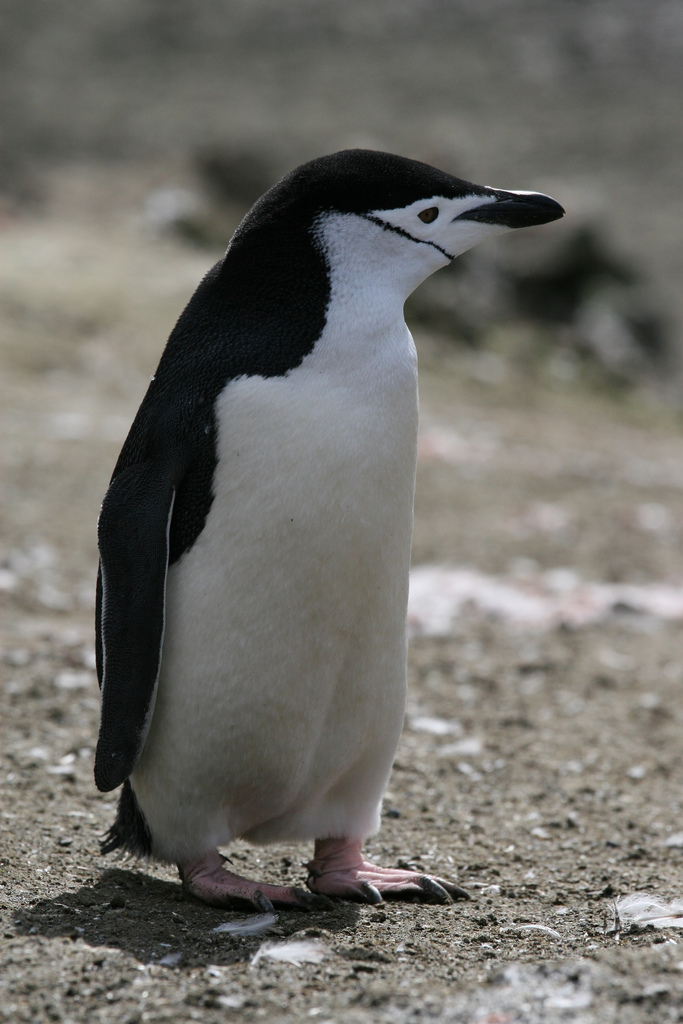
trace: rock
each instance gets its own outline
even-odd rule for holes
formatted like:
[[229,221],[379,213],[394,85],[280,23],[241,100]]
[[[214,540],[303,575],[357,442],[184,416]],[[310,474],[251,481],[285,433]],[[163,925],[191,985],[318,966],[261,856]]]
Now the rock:
[[649,282],[633,261],[622,253],[616,252],[595,224],[585,223],[573,228],[562,227],[551,237],[533,238],[506,260],[494,247],[469,252],[426,282],[409,298],[405,312],[410,325],[443,335],[468,347],[486,347],[488,337],[499,324],[529,323],[540,329],[547,339],[542,348],[541,358],[557,357],[558,353],[572,357],[579,368],[586,365],[607,379],[630,384],[667,376],[672,370],[674,349],[664,308]]
[[199,150],[194,157],[194,166],[200,180],[210,199],[219,205],[232,204],[247,208],[251,206],[280,176],[273,159],[267,154],[256,149],[241,149],[228,146],[215,145]]

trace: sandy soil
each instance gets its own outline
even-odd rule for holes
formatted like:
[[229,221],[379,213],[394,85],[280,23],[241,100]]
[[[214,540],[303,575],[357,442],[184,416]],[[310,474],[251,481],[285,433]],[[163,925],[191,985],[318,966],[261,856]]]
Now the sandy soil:
[[[95,791],[91,767],[98,708],[92,633],[96,514],[114,459],[172,322],[212,256],[144,235],[135,211],[146,182],[108,177],[106,204],[97,172],[74,168],[53,182],[54,206],[47,217],[9,221],[0,236],[3,330],[0,354],[0,538],[0,699],[2,711],[0,906],[1,933],[0,1016],[11,1021],[311,1020],[345,1022],[436,1020],[496,1024],[530,1021],[629,1022],[683,1020],[683,959],[671,931],[613,929],[615,897],[644,888],[667,899],[682,894],[680,694],[683,638],[678,624],[623,608],[587,628],[532,631],[464,609],[448,636],[415,636],[411,648],[408,720],[387,797],[382,832],[369,843],[370,854],[388,865],[402,860],[455,879],[472,897],[447,908],[393,903],[376,908],[340,903],[333,912],[282,913],[272,939],[308,936],[324,944],[324,959],[297,966],[253,957],[265,936],[234,937],[213,929],[245,914],[208,908],[185,898],[173,870],[99,856],[98,839],[111,822],[115,802]],[[441,453],[427,443],[419,469],[414,563],[466,565],[508,579],[564,567],[589,580],[640,583],[683,579],[683,489],[679,419],[645,397],[620,399],[542,379],[529,364],[499,358],[493,375],[477,353],[456,353],[434,338],[420,337],[423,430],[452,439]],[[245,873],[301,881],[306,847],[255,849],[239,843],[229,854]]]

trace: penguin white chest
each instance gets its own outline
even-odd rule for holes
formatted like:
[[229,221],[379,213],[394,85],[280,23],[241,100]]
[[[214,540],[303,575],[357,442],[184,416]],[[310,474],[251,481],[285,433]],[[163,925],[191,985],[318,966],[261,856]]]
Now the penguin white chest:
[[403,320],[371,335],[362,353],[359,339],[351,339],[355,359],[340,362],[337,319],[332,315],[318,345],[300,366],[283,377],[238,379],[229,383],[215,403],[218,431],[213,503],[203,531],[191,550],[168,572],[166,629],[160,682],[152,726],[132,782],[161,854],[166,846],[178,857],[179,831],[186,835],[188,852],[200,831],[203,846],[243,835],[257,841],[341,834],[363,836],[374,830],[402,724],[405,695],[405,627],[412,520],[417,423],[417,375],[414,345]]

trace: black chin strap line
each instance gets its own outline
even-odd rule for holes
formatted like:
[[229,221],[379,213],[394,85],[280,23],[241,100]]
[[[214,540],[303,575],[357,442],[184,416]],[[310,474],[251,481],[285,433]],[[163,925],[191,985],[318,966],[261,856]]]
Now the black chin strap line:
[[433,241],[416,238],[404,229],[387,222],[378,217],[368,214],[360,214],[363,218],[385,230],[393,232],[418,244],[430,246],[434,248],[450,261],[454,260],[455,256],[450,254],[443,248]]

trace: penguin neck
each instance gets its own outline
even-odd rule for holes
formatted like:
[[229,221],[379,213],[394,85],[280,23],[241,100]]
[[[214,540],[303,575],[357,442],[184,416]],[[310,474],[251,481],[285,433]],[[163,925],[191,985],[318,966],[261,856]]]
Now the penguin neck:
[[314,236],[324,253],[330,279],[330,307],[344,308],[349,323],[362,323],[365,331],[383,331],[403,318],[403,306],[407,298],[423,280],[450,261],[436,248],[414,241],[400,233],[380,225],[375,221],[356,214],[332,213],[321,216],[314,227]]
[[329,282],[329,294],[325,327],[309,359],[318,371],[331,374],[337,383],[344,383],[364,391],[390,388],[390,382],[415,389],[416,357],[413,342],[404,320],[403,308],[406,297],[424,278],[444,263],[442,257],[425,247],[425,259],[420,252],[416,260],[413,250],[418,248],[414,243],[357,215],[334,213],[322,216],[314,227],[314,238],[325,258]]

